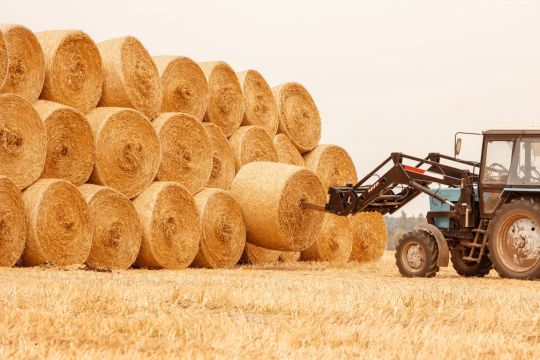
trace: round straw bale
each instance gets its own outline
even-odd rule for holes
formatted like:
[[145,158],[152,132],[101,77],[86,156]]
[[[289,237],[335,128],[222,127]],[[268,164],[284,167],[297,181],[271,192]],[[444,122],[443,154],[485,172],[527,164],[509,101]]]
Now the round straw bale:
[[312,171],[318,176],[326,190],[332,186],[339,186],[344,185],[347,183],[357,183],[357,177],[356,170],[352,160],[346,151],[342,148],[336,145],[319,145],[312,151],[304,155],[305,166]]
[[15,93],[23,97],[28,101],[33,102],[37,100],[42,90],[45,74],[45,67],[43,54],[39,43],[33,32],[24,26],[11,24],[0,24],[0,31],[3,32],[8,56],[8,70],[2,86],[0,89],[0,93]]
[[129,107],[140,111],[152,120],[157,116],[161,106],[161,83],[158,71],[150,55],[140,42],[132,36],[127,37],[112,39],[97,44],[102,60],[104,75],[104,84],[99,106],[108,106]]
[[142,192],[154,179],[158,171],[161,159],[161,147],[157,133],[151,124],[142,113],[134,110],[121,108],[96,108],[87,115],[90,124],[93,130],[96,148],[96,162],[90,179],[92,183],[112,187],[121,192],[129,198],[133,198]]
[[252,125],[250,126],[243,126],[236,130],[229,139],[229,141],[236,157],[236,171],[246,164],[257,161],[262,161],[277,162],[278,160],[277,153],[271,138],[263,128],[259,126]]
[[91,127],[83,114],[76,110],[70,107],[49,101],[42,100],[38,100],[34,106],[44,123],[47,135],[47,152],[45,166],[41,175],[42,178],[54,178],[66,180],[71,182],[77,186],[86,182],[89,178],[95,162],[95,148],[94,139]]
[[184,186],[176,182],[155,182],[133,201],[140,218],[143,229],[143,236],[140,251],[135,264],[141,267],[176,269],[181,269],[190,265],[198,252],[202,231],[198,210],[192,196]]
[[260,73],[254,70],[247,70],[237,74],[243,94],[245,107],[245,111],[242,125],[258,125],[262,127],[272,136],[276,134],[278,129],[279,121],[276,103],[273,95],[272,90]]
[[24,191],[23,196],[30,227],[25,249],[22,260],[24,265],[33,266],[48,263],[58,266],[64,266],[84,263],[88,257],[92,242],[93,228],[89,209],[80,191],[73,185],[67,181],[56,179],[41,179]]
[[246,264],[261,265],[277,264],[281,255],[281,251],[272,250],[259,247],[249,243],[247,243],[242,254],[241,262]]
[[229,268],[235,265],[239,261],[246,243],[246,231],[241,208],[231,195],[227,191],[220,189],[205,189],[195,195],[195,201],[197,205],[201,219],[203,233],[198,252],[194,260],[193,264],[200,267],[213,268]]
[[201,189],[208,181],[212,171],[212,146],[209,136],[200,122],[190,115],[182,113],[163,113],[155,119],[152,123],[158,135],[162,148],[162,157],[157,176],[157,180],[164,181],[177,181],[183,184],[191,193],[195,193]]
[[292,165],[303,166],[305,165],[303,157],[294,145],[290,140],[285,134],[277,134],[273,139],[274,146],[278,157],[278,162],[292,164]]
[[227,137],[231,136],[234,131],[239,127],[242,121],[244,113],[244,105],[242,91],[237,77],[234,71],[227,63],[221,62],[205,62],[199,64],[204,73],[208,83],[209,93],[209,99],[206,113],[205,120],[219,126]]
[[301,209],[300,205],[302,200],[312,204],[321,205],[325,204],[326,195],[320,182],[314,174],[308,170],[300,167],[286,164],[267,162],[253,162],[242,167],[236,176],[231,188],[231,192],[242,208],[247,231],[247,241],[258,246],[274,250],[299,251],[308,247],[314,242],[322,224],[324,213],[313,210]]
[[353,241],[353,237],[347,217],[330,214],[325,214],[322,227],[313,245],[302,251],[301,258],[308,261],[325,261],[342,264],[349,261],[351,254]]
[[199,65],[188,57],[176,56],[158,56],[153,58],[161,78],[162,96],[161,112],[179,112],[186,113],[196,118],[197,120],[202,121],[205,114],[208,102],[208,85],[204,74]]
[[16,185],[8,177],[0,176],[0,266],[7,267],[13,266],[21,256],[23,251],[28,232],[27,222],[24,204],[22,199],[22,195]]
[[202,123],[211,141],[213,158],[212,161],[212,168],[210,177],[205,187],[211,187],[229,189],[234,179],[236,172],[236,157],[232,148],[222,131],[218,126],[211,123]]
[[39,178],[44,168],[47,150],[47,137],[45,129],[39,115],[29,102],[17,95],[13,94],[0,94],[0,174],[7,176],[16,184],[19,189],[24,189]]
[[8,58],[7,49],[4,36],[2,31],[0,28],[0,89],[1,89],[5,79],[8,71]]
[[40,98],[72,106],[84,114],[96,107],[101,96],[103,83],[103,75],[101,57],[93,40],[84,32],[76,30],[58,30],[36,33],[37,38],[43,50],[45,62],[45,79],[43,88]]
[[282,262],[287,263],[291,263],[298,262],[302,253],[299,251],[283,251],[280,253],[279,260]]
[[310,94],[301,84],[290,82],[274,87],[273,91],[278,110],[279,118],[279,132],[287,135],[292,142],[298,149],[302,153],[310,151],[316,147],[321,137],[321,119],[317,108]]
[[353,237],[353,243],[351,256],[351,260],[361,262],[369,262],[379,260],[382,256],[386,247],[387,239],[387,233],[384,218],[379,212],[361,212],[349,217],[349,220]]
[[142,226],[137,212],[132,202],[119,192],[111,188],[90,184],[84,184],[79,189],[83,195],[89,207],[94,231],[90,252],[86,262],[91,268],[106,269],[127,269],[134,263],[139,251],[142,239]]

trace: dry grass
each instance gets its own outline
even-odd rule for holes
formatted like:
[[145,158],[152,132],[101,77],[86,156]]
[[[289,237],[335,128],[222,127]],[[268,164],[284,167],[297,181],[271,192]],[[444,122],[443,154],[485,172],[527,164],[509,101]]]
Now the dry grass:
[[161,271],[133,270],[109,273],[44,269],[0,269],[0,357],[51,358],[178,358],[243,358],[326,358],[349,357],[402,359],[419,358],[533,358],[540,353],[540,283],[500,279],[494,276],[483,279],[464,279],[447,268],[434,279],[404,279],[399,276],[389,253],[379,263],[364,265],[349,264],[342,268],[334,268],[322,263],[295,263],[266,268],[244,267],[233,270],[190,269],[181,271]]

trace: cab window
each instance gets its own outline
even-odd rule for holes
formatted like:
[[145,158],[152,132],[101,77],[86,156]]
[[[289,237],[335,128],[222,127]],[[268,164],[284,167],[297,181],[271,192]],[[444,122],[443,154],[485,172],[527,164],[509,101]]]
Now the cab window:
[[518,140],[514,156],[513,163],[516,164],[516,171],[514,175],[510,177],[509,184],[514,185],[536,185],[540,184],[540,138],[530,138],[522,138]]
[[488,140],[486,147],[485,163],[484,166],[482,179],[484,183],[505,184],[508,182],[512,160],[513,146],[513,141],[509,140]]

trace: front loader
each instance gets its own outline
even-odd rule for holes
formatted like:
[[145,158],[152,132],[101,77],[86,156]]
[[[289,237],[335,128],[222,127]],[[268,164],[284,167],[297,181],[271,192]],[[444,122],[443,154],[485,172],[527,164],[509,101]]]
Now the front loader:
[[329,202],[323,207],[307,203],[300,204],[304,208],[324,211],[343,216],[347,216],[362,211],[377,211],[384,215],[396,212],[420,194],[427,194],[430,198],[430,211],[426,214],[427,224],[410,230],[399,239],[396,249],[396,263],[401,274],[408,277],[434,277],[440,267],[447,267],[450,259],[457,273],[463,276],[485,276],[494,267],[501,277],[519,279],[540,279],[540,128],[525,129],[496,129],[483,132],[483,142],[480,162],[457,159],[462,139],[457,139],[454,157],[433,153],[422,159],[400,153],[393,153],[377,167],[357,183],[329,188]]

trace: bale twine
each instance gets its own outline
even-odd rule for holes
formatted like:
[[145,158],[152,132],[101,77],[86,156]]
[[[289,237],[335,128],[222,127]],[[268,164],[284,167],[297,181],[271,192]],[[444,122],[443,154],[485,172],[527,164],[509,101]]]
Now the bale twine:
[[279,260],[282,262],[287,263],[291,263],[298,262],[302,253],[299,251],[283,251],[280,253]]
[[7,177],[0,176],[0,266],[5,267],[11,267],[18,261],[23,251],[28,232],[28,228],[24,205],[20,191],[14,183]]
[[281,251],[272,250],[259,247],[249,243],[247,243],[242,254],[241,262],[245,264],[262,265],[266,265],[277,264],[281,255]]
[[7,176],[16,184],[19,189],[24,189],[39,178],[44,168],[47,150],[47,137],[45,129],[39,115],[29,102],[17,95],[13,94],[0,94],[0,174]]
[[236,130],[229,139],[229,142],[235,154],[236,160],[236,171],[246,164],[257,161],[262,161],[277,162],[278,160],[277,154],[272,140],[266,131],[261,126],[250,125],[252,126],[243,126]]
[[353,236],[353,243],[351,256],[351,260],[361,262],[369,262],[379,260],[382,256],[386,247],[387,237],[386,227],[383,216],[377,212],[361,212],[349,217],[349,221]]
[[162,157],[156,179],[162,181],[177,181],[181,183],[193,194],[200,190],[209,180],[212,170],[212,165],[213,159],[211,142],[209,136],[200,122],[190,115],[181,113],[163,113],[155,119],[152,123],[158,135],[162,149]]
[[302,156],[298,150],[290,140],[285,134],[277,134],[273,139],[274,147],[275,147],[278,159],[278,162],[290,164],[292,165],[303,166],[305,165],[304,160]]
[[302,260],[311,261],[325,261],[342,264],[349,261],[351,254],[353,241],[353,237],[347,217],[330,214],[325,214],[322,227],[313,245],[302,251],[301,256]]
[[161,83],[158,71],[150,55],[140,42],[132,36],[125,37],[108,40],[97,44],[102,60],[104,75],[104,84],[99,106],[106,106],[129,107],[140,111],[152,120],[157,116],[161,106]]
[[96,162],[90,178],[92,183],[112,187],[131,199],[141,193],[154,179],[158,171],[161,159],[161,147],[157,133],[151,124],[142,113],[134,110],[121,108],[96,108],[87,115],[88,120],[93,130],[96,149]]
[[258,246],[274,250],[299,251],[308,247],[314,242],[322,224],[324,213],[313,210],[305,210],[300,208],[301,200],[314,204],[325,205],[326,194],[320,182],[314,174],[306,169],[292,165],[268,162],[253,162],[242,167],[236,176],[231,188],[231,192],[240,205],[242,209],[247,232],[247,241]]
[[48,263],[58,266],[64,266],[83,263],[87,260],[92,243],[93,228],[89,209],[80,191],[73,185],[67,181],[55,179],[41,179],[24,191],[23,198],[29,223],[29,232],[22,260],[24,265],[33,266]]
[[245,109],[242,125],[257,125],[262,127],[268,132],[270,136],[274,136],[277,132],[279,123],[277,108],[275,100],[273,95],[272,90],[260,73],[254,70],[247,70],[237,74],[241,87],[244,99]]
[[103,75],[101,57],[93,40],[84,32],[76,30],[59,30],[36,33],[37,38],[43,50],[45,65],[45,80],[40,98],[68,105],[73,107],[85,114],[96,107],[101,96],[103,84]]
[[93,228],[93,235],[91,249],[86,263],[92,268],[103,269],[127,269],[134,263],[139,251],[142,239],[142,226],[137,212],[132,202],[119,192],[111,188],[86,183],[79,188],[89,207]]
[[239,127],[242,121],[244,113],[244,105],[242,91],[237,77],[234,71],[229,65],[224,62],[205,62],[199,64],[204,73],[208,83],[209,97],[208,104],[205,116],[205,120],[219,126],[227,137],[231,136],[235,130]]
[[291,82],[283,84],[273,88],[273,92],[277,105],[279,117],[279,132],[286,134],[301,153],[309,152],[316,147],[321,137],[321,119],[317,108],[309,92],[300,84]]
[[37,100],[42,90],[45,74],[45,67],[43,54],[39,43],[33,32],[24,26],[11,24],[0,24],[0,32],[3,32],[8,58],[8,67],[2,87],[0,89],[0,93],[15,93],[23,97],[28,101],[33,102]]
[[231,268],[239,261],[246,243],[246,231],[241,208],[231,195],[227,191],[220,189],[205,189],[195,195],[195,201],[197,205],[201,219],[202,225],[202,237],[198,252],[193,263],[196,266],[210,268]]
[[0,90],[2,87],[8,71],[8,58],[7,49],[4,36],[2,31],[0,28]]
[[234,179],[236,172],[236,157],[232,148],[224,134],[218,126],[211,123],[202,123],[210,139],[212,148],[212,168],[210,177],[205,187],[212,187],[225,189],[229,189]]
[[141,247],[135,264],[141,267],[175,269],[182,269],[190,265],[198,252],[201,235],[201,225],[198,210],[192,196],[186,188],[177,182],[155,182],[133,201],[142,223],[143,235]]
[[158,56],[153,58],[158,70],[161,79],[162,93],[162,97],[161,112],[179,112],[186,113],[196,118],[197,120],[202,121],[205,114],[208,102],[208,85],[204,74],[199,65],[188,57],[176,56]]
[[42,178],[54,178],[66,180],[78,186],[86,182],[89,178],[95,162],[95,148],[94,139],[91,127],[83,114],[71,107],[48,101],[42,100],[38,100],[34,106],[44,123],[47,136],[47,150],[45,166],[41,175]]
[[342,148],[336,145],[319,145],[312,151],[304,155],[305,166],[312,171],[318,176],[326,190],[332,186],[339,186],[344,185],[347,183],[357,183],[357,176],[354,164],[346,151]]

